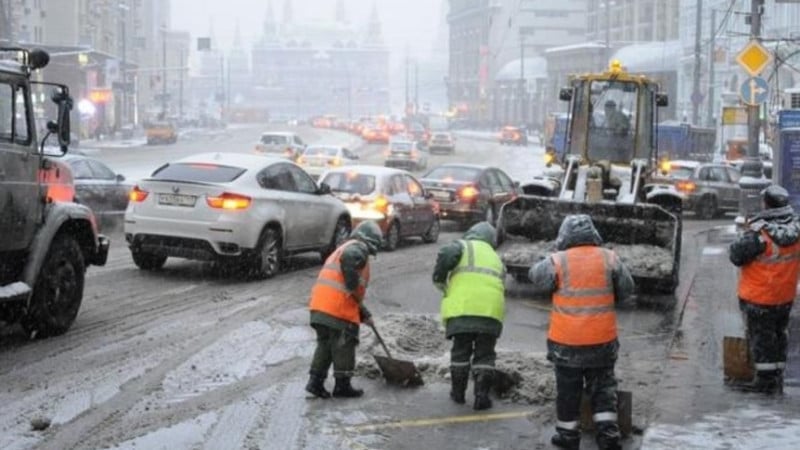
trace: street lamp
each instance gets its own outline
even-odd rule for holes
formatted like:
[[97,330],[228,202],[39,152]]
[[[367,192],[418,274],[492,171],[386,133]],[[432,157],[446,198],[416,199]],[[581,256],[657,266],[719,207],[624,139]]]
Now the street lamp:
[[128,13],[130,9],[128,5],[124,3],[120,3],[117,8],[120,10],[121,24],[121,64],[122,68],[121,72],[122,88],[122,118],[123,125],[129,123],[128,91],[127,62],[127,45],[126,22],[128,18]]

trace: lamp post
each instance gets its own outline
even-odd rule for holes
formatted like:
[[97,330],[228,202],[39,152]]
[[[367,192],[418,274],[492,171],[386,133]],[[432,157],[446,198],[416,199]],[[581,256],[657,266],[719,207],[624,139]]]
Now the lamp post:
[[120,3],[118,7],[120,11],[121,21],[121,62],[122,68],[121,72],[122,86],[122,118],[123,125],[127,124],[129,120],[128,91],[127,53],[127,45],[126,22],[128,19],[128,12],[130,8],[124,3]]

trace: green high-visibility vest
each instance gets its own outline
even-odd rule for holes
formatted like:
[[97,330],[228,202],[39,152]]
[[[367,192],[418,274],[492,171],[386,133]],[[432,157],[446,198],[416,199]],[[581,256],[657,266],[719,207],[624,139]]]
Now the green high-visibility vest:
[[441,316],[444,323],[450,318],[462,316],[475,316],[492,318],[502,322],[504,318],[504,265],[495,251],[488,243],[476,240],[460,241],[464,250],[458,264],[449,277],[447,290],[441,304]]

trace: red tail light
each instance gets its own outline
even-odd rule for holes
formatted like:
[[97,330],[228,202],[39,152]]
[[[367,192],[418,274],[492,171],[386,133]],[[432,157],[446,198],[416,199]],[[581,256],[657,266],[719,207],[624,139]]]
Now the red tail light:
[[469,200],[473,199],[479,195],[479,192],[477,188],[473,186],[465,186],[459,190],[458,194],[462,199]]
[[681,192],[690,193],[696,190],[696,185],[694,182],[688,181],[681,181],[676,184],[676,189]]
[[218,209],[235,210],[240,210],[247,209],[250,205],[252,201],[250,197],[238,194],[230,193],[224,193],[217,197],[207,197],[207,203],[210,207]]
[[129,192],[129,200],[136,203],[141,202],[145,200],[150,193],[141,189],[137,186],[132,187],[134,188]]

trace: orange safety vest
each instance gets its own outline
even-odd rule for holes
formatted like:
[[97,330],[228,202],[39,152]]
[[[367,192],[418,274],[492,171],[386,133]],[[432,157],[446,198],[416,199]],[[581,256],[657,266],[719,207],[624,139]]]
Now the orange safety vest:
[[738,296],[749,303],[766,306],[774,306],[788,304],[794,301],[797,291],[798,274],[800,270],[800,241],[785,247],[781,247],[775,243],[767,232],[762,230],[761,235],[766,244],[766,250],[754,260],[745,265],[741,269],[738,291]]
[[343,250],[357,241],[351,240],[342,245],[327,258],[312,289],[309,310],[321,312],[352,323],[359,324],[361,320],[359,304],[363,301],[366,291],[370,276],[369,262],[360,271],[360,282],[354,294],[346,288],[343,274],[341,270],[340,260]]
[[613,252],[596,246],[579,246],[552,255],[557,277],[557,288],[552,298],[553,302],[550,318],[548,338],[555,343],[571,346],[599,345],[614,341],[617,337],[616,316],[614,308],[615,296],[612,277],[613,264],[616,257]]

